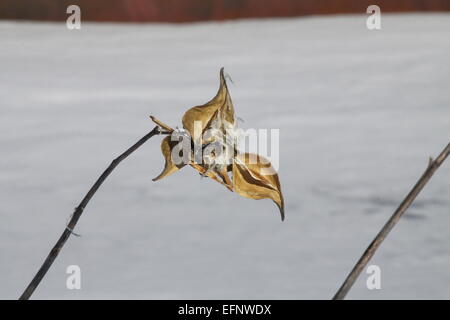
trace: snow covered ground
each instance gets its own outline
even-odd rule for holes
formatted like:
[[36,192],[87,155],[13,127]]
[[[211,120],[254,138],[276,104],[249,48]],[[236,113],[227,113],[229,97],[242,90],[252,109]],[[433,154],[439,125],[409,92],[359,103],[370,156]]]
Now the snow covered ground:
[[[281,223],[276,206],[269,200],[253,201],[229,192],[213,181],[201,178],[189,167],[157,183],[150,180],[160,173],[164,162],[159,150],[160,138],[153,138],[115,171],[88,206],[76,229],[83,237],[71,238],[32,298],[90,299],[95,298],[178,298],[330,299],[361,254],[424,170],[429,156],[436,156],[450,140],[450,14],[419,14],[415,15],[383,15],[381,31],[366,30],[366,16],[339,16],[181,25],[83,24],[81,31],[68,31],[63,24],[0,22],[0,298],[18,298],[61,233],[74,207],[109,162],[153,127],[148,117],[151,113],[170,125],[180,125],[184,110],[207,101],[217,92],[219,67],[224,66],[235,82],[229,86],[238,116],[245,120],[243,128],[280,128],[280,176],[286,203],[286,220]],[[428,298],[450,299],[450,161],[444,164],[371,261],[382,269],[381,290],[366,289],[367,274],[363,274],[347,298],[359,299]],[[82,290],[66,290],[67,266],[77,264],[82,269]]]

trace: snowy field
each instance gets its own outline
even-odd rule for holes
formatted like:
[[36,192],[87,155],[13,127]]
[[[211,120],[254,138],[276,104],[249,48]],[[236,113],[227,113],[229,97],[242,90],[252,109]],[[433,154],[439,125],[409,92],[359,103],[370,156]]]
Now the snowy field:
[[[450,14],[415,15],[383,15],[381,31],[366,30],[366,16],[339,16],[181,25],[83,24],[81,31],[68,31],[63,24],[0,22],[0,298],[16,299],[31,279],[64,228],[74,207],[111,160],[154,127],[147,116],[151,114],[173,126],[180,125],[184,110],[212,99],[218,87],[218,70],[223,65],[235,82],[229,85],[238,117],[245,119],[244,128],[280,128],[280,177],[286,202],[286,220],[281,223],[277,207],[269,200],[256,201],[243,198],[187,168],[159,182],[150,181],[164,168],[157,136],[119,166],[87,207],[77,227],[82,238],[71,237],[33,297],[71,299],[124,298],[177,299],[331,299],[360,255],[425,169],[429,156],[437,156],[450,139]],[[444,164],[371,261],[382,269],[381,290],[366,289],[367,274],[363,274],[347,298],[388,299],[450,299],[450,160]],[[82,290],[66,290],[66,266],[78,264],[82,271]]]

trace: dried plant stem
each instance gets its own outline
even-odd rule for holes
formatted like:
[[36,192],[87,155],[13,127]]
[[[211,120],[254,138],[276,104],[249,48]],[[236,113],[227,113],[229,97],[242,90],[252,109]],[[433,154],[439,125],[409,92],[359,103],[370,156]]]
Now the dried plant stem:
[[29,299],[55,260],[67,240],[73,232],[76,225],[86,206],[102,184],[120,162],[126,158],[135,151],[154,135],[165,134],[165,132],[161,132],[160,128],[157,126],[137,142],[118,157],[112,161],[108,168],[104,171],[85,196],[74,212],[66,228],[50,252],[42,265],[28,286],[18,300],[25,300]]
[[410,206],[420,192],[428,182],[435,172],[450,154],[450,144],[445,148],[441,153],[436,160],[430,159],[428,167],[412,189],[377,235],[375,238],[365,251],[333,298],[333,300],[340,300],[344,299],[346,295],[353,285],[362,271],[373,256],[383,241],[404,213]]

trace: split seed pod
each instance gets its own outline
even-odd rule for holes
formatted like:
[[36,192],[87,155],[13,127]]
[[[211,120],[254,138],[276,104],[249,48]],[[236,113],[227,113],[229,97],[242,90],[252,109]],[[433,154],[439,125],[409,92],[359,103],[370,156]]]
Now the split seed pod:
[[[242,196],[253,199],[272,199],[279,208],[282,220],[284,220],[284,201],[278,176],[269,161],[261,156],[255,154],[241,153],[236,149],[236,138],[234,134],[236,126],[234,107],[228,90],[223,67],[220,71],[220,87],[215,97],[204,105],[196,106],[186,111],[182,119],[183,130],[175,130],[151,116],[152,120],[163,130],[171,135],[164,138],[161,144],[161,148],[165,161],[165,166],[162,172],[153,181],[159,180],[177,171],[188,164],[195,169],[203,176],[209,177]],[[183,144],[179,141],[181,135]],[[188,144],[186,149],[186,139]]]

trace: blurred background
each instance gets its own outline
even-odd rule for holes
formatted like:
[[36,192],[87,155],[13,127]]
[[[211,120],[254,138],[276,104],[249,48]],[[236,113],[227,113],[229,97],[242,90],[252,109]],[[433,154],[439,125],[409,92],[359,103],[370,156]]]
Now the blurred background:
[[[369,0],[127,0],[92,1],[0,0],[0,293],[0,298],[16,299],[29,282],[66,225],[75,206],[110,161],[153,128],[149,114],[174,127],[180,126],[183,113],[190,107],[205,103],[216,94],[221,66],[234,79],[229,87],[241,128],[280,129],[280,178],[286,204],[286,220],[281,223],[277,207],[269,200],[251,200],[238,196],[211,180],[203,179],[189,167],[156,183],[151,180],[160,173],[165,163],[160,152],[160,137],[154,137],[115,170],[89,204],[75,229],[82,237],[71,237],[32,298],[70,299],[330,299],[342,283],[350,269],[428,165],[428,156],[436,156],[448,144],[450,135],[450,0]],[[446,161],[370,261],[381,268],[381,290],[369,290],[366,285],[368,275],[363,273],[349,294],[348,299],[450,299],[450,161]],[[376,3],[381,9],[381,30],[368,30],[366,7]],[[68,266],[77,264],[81,269],[81,291],[66,288]],[[81,9],[81,29],[67,29],[67,5],[78,4]]]
[[83,8],[83,20],[87,21],[134,22],[185,22],[247,18],[290,17],[309,15],[328,14],[359,13],[364,12],[369,5],[375,4],[383,8],[383,12],[450,11],[450,0],[380,0],[376,1],[368,0],[236,0],[99,0],[95,1],[83,0],[61,0],[57,1],[47,0],[0,0],[0,19],[18,19],[56,21],[66,19],[65,9],[70,5],[75,4]]

